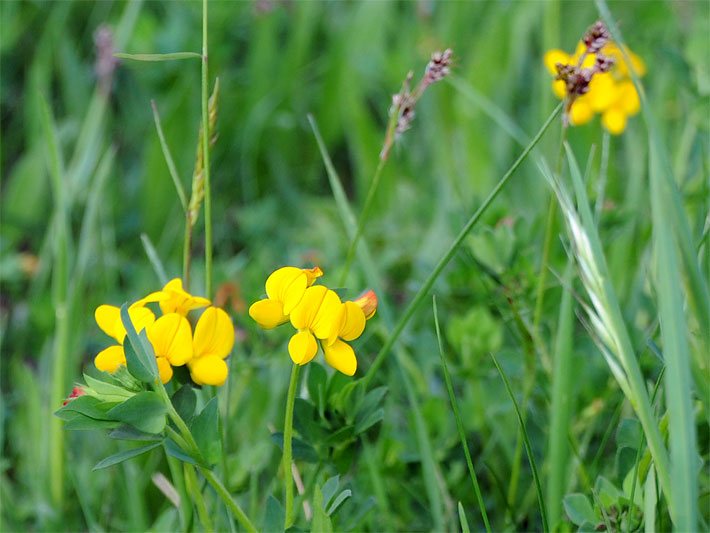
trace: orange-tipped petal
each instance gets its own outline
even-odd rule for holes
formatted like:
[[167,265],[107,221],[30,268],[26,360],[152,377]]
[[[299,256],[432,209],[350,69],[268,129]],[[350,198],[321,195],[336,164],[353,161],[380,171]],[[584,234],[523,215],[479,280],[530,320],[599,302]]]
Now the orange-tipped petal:
[[222,386],[226,382],[228,375],[228,367],[226,363],[222,358],[215,356],[207,356],[194,359],[188,365],[192,379],[196,384],[203,385]]
[[103,350],[95,357],[94,364],[98,370],[105,372],[113,373],[121,366],[126,364],[125,352],[122,346],[118,345],[113,345]]
[[157,357],[164,357],[174,366],[180,366],[185,364],[193,357],[192,334],[190,325],[186,318],[179,314],[175,313],[171,313],[161,316],[157,321],[147,328],[147,336],[153,347]]
[[302,269],[302,272],[306,275],[308,283],[307,282],[308,286],[312,286],[319,277],[323,276],[323,271],[317,266],[310,269]]
[[193,356],[197,358],[209,356],[215,356],[222,359],[227,357],[233,348],[235,336],[234,327],[230,318],[224,310],[214,307],[208,307],[201,316],[196,326],[193,341]]
[[292,360],[295,364],[304,365],[311,361],[315,356],[317,352],[317,341],[310,331],[304,330],[305,331],[300,331],[292,336],[289,342],[288,347],[289,354]]
[[354,303],[358,305],[362,310],[367,320],[371,318],[375,315],[378,305],[378,301],[376,293],[371,289],[362,293],[358,298],[354,300]]
[[326,362],[332,367],[344,374],[352,377],[355,373],[357,368],[357,360],[354,352],[351,346],[340,340],[336,340],[332,345],[324,347],[324,354]]

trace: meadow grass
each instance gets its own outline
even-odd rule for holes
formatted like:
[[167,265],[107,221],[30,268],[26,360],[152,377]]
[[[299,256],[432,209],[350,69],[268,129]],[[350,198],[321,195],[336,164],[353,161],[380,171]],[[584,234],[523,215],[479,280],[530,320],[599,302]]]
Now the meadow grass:
[[[548,2],[209,2],[0,3],[2,141],[0,218],[1,530],[150,530],[436,531],[707,530],[710,519],[710,348],[708,120],[710,15],[704,2]],[[99,384],[93,357],[108,344],[92,317],[98,304],[132,302],[176,277],[229,312],[237,331],[226,386],[177,389],[177,377],[163,388],[148,337],[128,328],[128,370],[153,386],[140,395],[142,417],[129,420],[146,430],[161,420],[160,438],[103,421],[106,430],[68,431],[76,419],[53,416],[78,382]],[[352,379],[325,365],[321,356],[293,373],[283,328],[264,333],[248,315],[248,306],[263,297],[266,276],[282,265],[321,266],[326,284],[350,300],[365,286],[375,290],[380,306],[355,346],[359,368]],[[586,28],[603,19],[613,38],[643,58],[648,72],[635,82],[642,107],[620,136],[604,131],[598,117],[586,125],[562,128],[563,105],[553,96],[542,56],[551,47],[572,52]],[[434,52],[454,50],[450,74],[421,93],[408,129],[397,136],[393,100],[411,69],[415,86]]]

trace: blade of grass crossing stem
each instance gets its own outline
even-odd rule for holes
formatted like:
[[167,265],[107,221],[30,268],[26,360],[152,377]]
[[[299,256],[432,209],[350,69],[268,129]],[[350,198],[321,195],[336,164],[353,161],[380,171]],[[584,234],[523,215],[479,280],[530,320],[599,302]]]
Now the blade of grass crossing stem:
[[[66,195],[66,185],[62,160],[54,119],[48,104],[44,98],[40,98],[42,123],[47,147],[47,164],[53,190],[55,215],[53,231],[54,239],[54,253],[52,287],[52,298],[55,311],[55,330],[51,393],[48,404],[51,413],[61,402],[66,392],[66,373],[70,336],[70,314],[68,294],[69,288],[69,267],[70,247],[68,233],[68,205]],[[50,422],[50,433],[48,441],[49,451],[49,483],[51,499],[57,510],[61,509],[64,496],[64,434],[61,420],[49,414]]]
[[173,181],[184,212],[187,213],[188,205],[186,194],[173,159],[165,138],[161,123],[160,117],[154,100],[151,100],[151,106],[155,124],[164,158],[168,168],[169,173]]
[[[416,437],[421,457],[424,480],[434,520],[435,530],[445,530],[443,508],[436,472],[437,467],[424,417],[421,412],[411,381],[404,368],[402,362],[403,355],[401,350],[395,350],[394,359],[401,376],[405,389],[407,400],[413,413]],[[333,194],[341,217],[349,236],[353,240],[357,227],[357,221],[349,205],[342,185],[328,154],[314,118],[309,115],[309,120],[326,168]],[[364,238],[359,238],[358,255],[369,282],[377,293],[381,286],[378,275]],[[391,312],[383,299],[380,304],[382,311],[382,317],[388,329],[391,329]]]
[[[433,307],[435,326],[441,362],[447,389],[461,443],[465,456],[469,473],[484,524],[487,532],[492,532],[475,470],[473,466],[472,460],[465,434],[464,426],[462,421],[448,368],[444,354],[438,317],[438,311],[436,303],[436,298],[434,295],[433,300]],[[462,520],[466,519],[459,501],[459,513]]]
[[696,531],[698,516],[697,502],[698,494],[698,472],[696,466],[698,455],[696,440],[691,381],[690,357],[676,245],[671,228],[668,223],[672,216],[667,199],[670,195],[667,182],[661,177],[660,164],[654,150],[650,150],[650,170],[652,218],[657,297],[664,355],[667,371],[664,379],[666,392],[666,399],[670,422],[669,434],[671,462],[671,496],[674,502],[675,515],[673,519],[679,531]]
[[194,52],[173,52],[175,53],[155,54],[140,54],[118,53],[113,53],[114,57],[121,59],[126,59],[138,61],[150,62],[168,61],[190,59],[198,59],[202,57],[201,54]]
[[[561,300],[555,344],[552,383],[552,395],[550,407],[550,430],[547,455],[548,469],[546,501],[548,506],[548,517],[550,521],[550,526],[554,531],[562,516],[562,500],[564,496],[568,477],[569,465],[569,447],[568,436],[573,389],[572,384],[573,374],[572,351],[572,332],[574,320],[572,291],[563,289]],[[565,271],[563,287],[570,287],[572,273],[572,264],[570,260]]]
[[209,122],[209,99],[208,76],[208,17],[207,0],[203,0],[202,7],[202,48],[201,93],[202,129],[204,133],[202,137],[203,146],[204,198],[205,248],[205,291],[208,298],[212,298],[212,258],[213,252],[212,231],[211,195],[210,156],[210,145],[211,133]]
[[494,354],[490,353],[491,357],[504,383],[507,392],[513,404],[520,426],[523,436],[526,451],[531,468],[541,514],[542,525],[543,531],[549,531],[548,521],[547,516],[543,493],[533,452],[527,431],[526,426],[509,382],[506,375],[496,358]]
[[423,284],[403,313],[400,319],[395,326],[390,336],[378,353],[363,379],[367,385],[379,368],[385,362],[385,357],[390,351],[414,313],[422,303],[440,274],[456,253],[466,237],[515,172],[539,141],[560,112],[563,104],[559,104],[551,114],[535,136],[525,148],[518,158],[504,175],[478,209],[466,223]]
[[[665,201],[670,205],[663,205],[669,216],[666,222],[670,221],[679,247],[685,274],[682,279],[687,281],[686,293],[697,319],[700,347],[693,351],[694,376],[706,412],[710,414],[710,406],[707,375],[710,370],[710,359],[705,356],[710,350],[710,289],[697,258],[695,244],[683,206],[681,195],[676,184],[667,150],[664,145],[657,122],[640,81],[635,72],[631,68],[630,73],[635,84],[641,101],[641,111],[647,126],[650,147],[649,152],[655,160],[657,175],[652,175],[650,179],[664,182],[666,194]],[[621,46],[620,50],[626,56],[624,41],[604,0],[596,0],[597,7],[615,41]],[[630,58],[624,57],[628,63]]]
[[141,241],[147,256],[161,285],[163,286],[168,283],[168,278],[165,269],[153,244],[147,234],[141,232]]
[[[617,296],[611,283],[599,236],[595,225],[577,161],[569,146],[565,144],[570,171],[570,176],[574,185],[581,222],[577,221],[578,227],[576,231],[584,230],[587,247],[576,250],[577,260],[583,270],[599,277],[590,283],[585,282],[587,291],[593,299],[603,326],[612,333],[612,338],[616,351],[615,356],[621,366],[627,385],[624,391],[635,410],[641,423],[654,458],[662,487],[672,508],[669,458],[656,419],[653,413],[644,379],[625,324]],[[563,206],[568,222],[575,216]],[[558,193],[562,190],[562,185],[557,183]]]

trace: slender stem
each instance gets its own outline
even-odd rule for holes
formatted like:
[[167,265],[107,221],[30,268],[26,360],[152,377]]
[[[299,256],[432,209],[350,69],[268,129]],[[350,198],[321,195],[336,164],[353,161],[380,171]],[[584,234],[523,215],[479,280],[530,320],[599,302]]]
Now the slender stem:
[[602,141],[601,160],[598,183],[597,184],[597,198],[595,204],[595,209],[594,213],[596,222],[599,223],[601,212],[603,209],[605,198],[605,193],[608,174],[608,167],[610,147],[610,133],[604,130]]
[[208,0],[203,0],[203,13],[202,28],[203,32],[202,47],[202,64],[201,81],[203,146],[204,198],[205,234],[205,289],[207,297],[211,297],[212,291],[212,226],[210,168],[210,142],[211,134],[209,122],[208,102],[209,98],[208,87],[208,59],[207,6]]
[[219,496],[239,522],[243,528],[251,533],[255,533],[257,530],[256,528],[238,504],[233,499],[226,488],[210,469],[202,467],[198,467],[200,471],[205,478],[215,490]]
[[466,439],[464,426],[461,418],[448,367],[444,354],[441,340],[441,336],[436,299],[434,296],[433,301],[433,307],[435,326],[439,349],[440,356],[446,385],[462,447],[464,452],[469,472],[479,507],[487,533],[491,533],[491,528],[475,470],[473,466],[472,459]]
[[282,463],[285,488],[285,515],[284,530],[288,529],[294,523],[294,497],[293,486],[294,482],[291,469],[292,459],[292,435],[293,415],[300,365],[294,364],[292,368],[288,392],[287,395],[283,439],[283,459]]
[[547,129],[560,112],[564,104],[560,103],[550,115],[536,135],[490,193],[479,208],[466,223],[448,249],[442,257],[402,315],[400,319],[363,378],[365,385],[369,383],[384,362],[387,355],[415,312],[424,300],[439,275],[453,257],[468,234],[481,217],[528,155],[540,140]]
[[[542,314],[548,266],[553,234],[557,203],[553,193],[550,194],[545,230],[543,249],[536,293],[536,301],[533,318],[533,330],[539,337],[539,327]],[[555,174],[558,178],[561,173],[564,150],[564,144],[567,132],[567,124],[563,119],[562,126],[562,130],[560,138],[560,145],[555,170]]]
[[214,531],[214,527],[211,520],[204,498],[199,485],[194,465],[185,464],[186,483],[188,487],[188,490],[194,501],[197,509],[197,513],[204,530],[207,531]]
[[339,284],[341,287],[345,284],[350,267],[354,257],[356,248],[364,229],[365,221],[368,220],[370,210],[371,210],[376,190],[378,189],[381,176],[386,160],[381,158],[378,163],[375,173],[370,185],[366,198],[365,203],[359,217],[355,234],[349,246],[344,266],[341,273]]
[[191,226],[189,211],[185,217],[184,243],[183,244],[183,285],[185,290],[189,291],[190,278],[191,256],[192,224]]

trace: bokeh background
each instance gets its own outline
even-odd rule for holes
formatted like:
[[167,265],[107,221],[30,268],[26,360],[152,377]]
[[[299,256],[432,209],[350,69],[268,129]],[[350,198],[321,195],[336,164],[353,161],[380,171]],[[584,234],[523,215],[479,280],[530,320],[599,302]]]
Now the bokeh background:
[[[320,265],[334,284],[349,244],[307,116],[314,116],[353,207],[360,208],[379,158],[391,99],[411,69],[417,80],[434,50],[454,50],[453,78],[429,88],[417,106],[416,118],[390,155],[364,237],[372,252],[381,307],[377,325],[357,346],[361,370],[367,369],[391,325],[463,225],[523,148],[510,131],[533,136],[556,104],[541,57],[550,47],[572,51],[584,30],[599,17],[592,2],[334,2],[263,0],[209,3],[210,85],[219,76],[218,137],[211,156],[216,289],[239,331],[228,388],[221,390],[230,477],[226,482],[252,515],[259,518],[269,494],[279,494],[277,472],[280,453],[268,434],[279,425],[290,365],[286,351],[287,332],[264,335],[245,314],[249,304],[263,295],[266,276],[279,265]],[[0,230],[2,369],[0,498],[3,530],[171,530],[176,514],[149,477],[167,469],[159,452],[94,474],[91,466],[121,446],[99,432],[66,434],[65,502],[58,508],[50,497],[47,478],[53,440],[46,437],[54,406],[57,200],[51,191],[42,100],[54,116],[62,162],[69,227],[69,356],[62,380],[67,395],[106,341],[92,318],[96,305],[133,300],[160,285],[143,243],[152,242],[169,278],[181,275],[183,216],[156,134],[150,103],[154,99],[179,174],[189,191],[200,121],[200,65],[198,60],[163,62],[111,61],[111,51],[143,54],[201,50],[201,4],[193,2],[1,2],[0,6],[1,226]],[[524,164],[435,285],[447,356],[487,507],[495,528],[538,529],[540,516],[525,459],[514,494],[507,494],[519,429],[514,411],[488,353],[495,351],[525,404],[530,434],[541,464],[546,464],[550,361],[527,354],[515,320],[531,316],[550,190],[531,159]],[[339,472],[354,494],[336,517],[337,529],[406,530],[457,529],[456,502],[461,501],[474,528],[481,524],[443,382],[431,308],[427,304],[415,316],[401,339],[403,369],[387,361],[375,381],[387,387],[383,420],[363,434],[330,447],[312,442],[320,458],[303,466],[307,482]],[[701,239],[708,205],[708,122],[710,10],[704,1],[609,2],[629,46],[648,65],[644,85],[669,151],[694,235]],[[601,228],[612,275],[649,379],[656,379],[661,365],[646,340],[655,320],[646,285],[650,232],[646,171],[648,148],[643,120],[637,115],[622,136],[609,138],[608,176]],[[577,446],[568,491],[588,492],[599,474],[620,486],[631,459],[615,436],[632,413],[585,330],[578,324],[575,331],[576,382],[570,431]],[[578,158],[598,173],[603,132],[598,120],[568,132]],[[409,375],[426,428],[435,474],[422,466],[422,442],[415,429],[400,372]],[[561,288],[551,275],[542,327],[547,337],[555,331]],[[195,232],[192,291],[203,293],[202,221]],[[351,297],[374,282],[356,261],[344,292]],[[538,152],[553,161],[559,146],[559,126],[552,127]],[[554,239],[552,268],[563,268],[566,253],[559,237]]]

